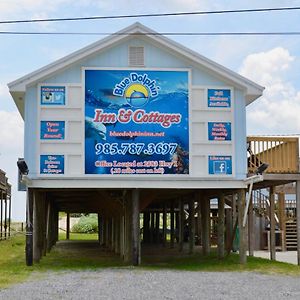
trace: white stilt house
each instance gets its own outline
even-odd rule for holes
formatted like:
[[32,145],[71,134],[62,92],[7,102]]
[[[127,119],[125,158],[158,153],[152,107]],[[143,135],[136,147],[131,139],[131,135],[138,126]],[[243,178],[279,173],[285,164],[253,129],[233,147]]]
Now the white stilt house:
[[[247,181],[246,106],[262,95],[263,87],[136,22],[116,34],[107,37],[10,83],[9,90],[25,122],[25,160],[30,171],[26,177],[28,198],[27,213],[29,225],[33,223],[34,236],[31,240],[32,227],[28,226],[27,251],[27,263],[32,265],[32,259],[38,261],[45,250],[50,249],[57,239],[57,228],[58,211],[75,212],[93,212],[99,214],[99,237],[101,242],[135,265],[140,262],[140,241],[139,214],[143,213],[143,243],[160,239],[158,214],[167,210],[173,213],[173,244],[175,226],[179,233],[178,242],[182,244],[184,220],[181,214],[184,204],[189,203],[190,215],[189,219],[190,237],[195,235],[195,216],[201,217],[202,246],[205,253],[209,252],[209,199],[217,196],[219,200],[220,226],[224,225],[224,196],[238,194],[240,221],[244,210]],[[241,244],[240,249],[241,261],[245,261],[244,230],[240,228]],[[218,239],[220,256],[224,254],[224,234],[220,233]],[[162,239],[165,239],[166,229],[164,224]],[[193,251],[193,238],[189,250]]]

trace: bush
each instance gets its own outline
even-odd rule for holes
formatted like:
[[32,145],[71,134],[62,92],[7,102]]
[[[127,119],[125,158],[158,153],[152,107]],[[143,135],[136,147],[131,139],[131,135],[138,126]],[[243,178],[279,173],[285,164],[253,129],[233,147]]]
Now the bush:
[[92,214],[85,216],[81,216],[78,222],[72,226],[72,230],[70,231],[77,233],[97,233],[98,231],[98,223],[97,214]]
[[70,217],[75,218],[79,218],[85,214],[79,213],[70,213]]

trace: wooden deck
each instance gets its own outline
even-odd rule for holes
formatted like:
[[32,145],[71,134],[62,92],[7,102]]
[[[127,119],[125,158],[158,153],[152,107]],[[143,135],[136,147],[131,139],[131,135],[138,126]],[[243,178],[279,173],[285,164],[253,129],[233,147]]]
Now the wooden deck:
[[[280,250],[284,251],[297,249],[297,243],[300,239],[300,223],[298,219],[297,208],[300,212],[299,200],[300,196],[299,147],[299,141],[298,137],[278,137],[256,136],[250,136],[247,138],[248,154],[248,176],[255,174],[259,166],[263,163],[268,164],[268,168],[263,173],[263,181],[255,183],[253,187],[254,191],[252,196],[253,202],[253,206],[256,216],[260,217],[259,222],[268,226],[264,231],[260,224],[260,232],[257,233],[260,238],[261,247],[264,247],[263,242],[263,234],[267,232],[269,239],[268,245],[271,259],[275,259],[277,244],[275,236],[279,237]],[[285,198],[285,194],[296,194],[292,201]],[[298,246],[299,255],[298,256],[298,264],[300,264],[300,247]]]
[[247,136],[248,154],[248,172],[249,176],[255,174],[258,167],[263,163],[268,164],[268,168],[263,172],[264,182],[259,182],[254,184],[254,189],[260,189],[275,186],[283,185],[300,180],[299,165],[299,141],[298,137],[282,137],[260,136]]
[[267,163],[269,166],[265,173],[268,174],[295,174],[299,173],[299,141],[297,137],[275,137],[253,136],[247,137],[248,151],[248,173],[255,173],[257,167],[263,163]]

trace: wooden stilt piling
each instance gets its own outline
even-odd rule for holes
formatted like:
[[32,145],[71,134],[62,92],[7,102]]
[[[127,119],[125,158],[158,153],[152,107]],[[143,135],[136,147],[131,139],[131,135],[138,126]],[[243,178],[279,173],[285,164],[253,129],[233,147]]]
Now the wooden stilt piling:
[[26,257],[26,265],[28,266],[32,266],[33,264],[33,190],[29,187],[27,192],[26,209]]
[[201,212],[202,230],[201,228],[202,236],[202,249],[203,255],[208,255],[210,252],[210,199],[207,197],[203,197],[203,198],[201,201]]
[[179,251],[183,251],[184,237],[184,231],[185,219],[184,206],[184,202],[182,198],[179,203]]
[[163,227],[162,242],[164,247],[166,246],[167,234],[167,210],[166,203],[164,203],[163,206]]
[[283,192],[279,192],[281,193],[278,193],[279,211],[279,218],[281,234],[280,241],[281,239],[281,249],[282,251],[286,251],[286,238],[285,240],[286,232],[286,222],[285,203],[285,195]]
[[66,216],[66,240],[69,240],[70,238],[70,213],[67,213]]
[[160,243],[160,214],[161,213],[157,212],[155,214],[155,243],[158,243],[156,244]]
[[195,203],[194,196],[193,198],[189,200],[189,254],[193,254],[194,253],[195,239]]
[[243,218],[245,207],[245,201],[246,193],[245,189],[241,189],[239,190],[238,209],[238,218],[239,238],[239,251],[240,263],[242,264],[246,264],[247,260],[246,249],[247,249],[246,230],[244,226],[243,225]]
[[270,246],[270,259],[272,260],[276,260],[276,256],[275,233],[275,199],[274,186],[270,187],[269,195],[270,205]]
[[140,234],[139,205],[139,190],[135,189],[137,190],[133,190],[132,195],[132,264],[135,265],[139,265],[141,260],[140,253]]
[[175,234],[175,220],[174,205],[174,201],[172,200],[170,204],[170,248],[174,248]]
[[249,256],[254,256],[254,224],[253,204],[253,199],[251,194],[248,211],[248,246]]
[[219,195],[218,200],[218,256],[220,259],[224,258],[225,252],[225,237],[224,239],[225,225],[224,219],[225,217],[225,204],[224,195],[223,193]]

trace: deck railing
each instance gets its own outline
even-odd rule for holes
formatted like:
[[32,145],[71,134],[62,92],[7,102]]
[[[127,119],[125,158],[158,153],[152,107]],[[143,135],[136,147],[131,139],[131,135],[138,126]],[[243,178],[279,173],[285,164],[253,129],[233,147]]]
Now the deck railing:
[[5,177],[6,173],[0,169],[0,185],[5,186],[6,186],[6,175]]
[[258,166],[266,162],[269,166],[266,171],[266,173],[299,173],[299,141],[297,137],[278,137],[251,136],[247,137],[248,149],[248,173],[254,173]]

